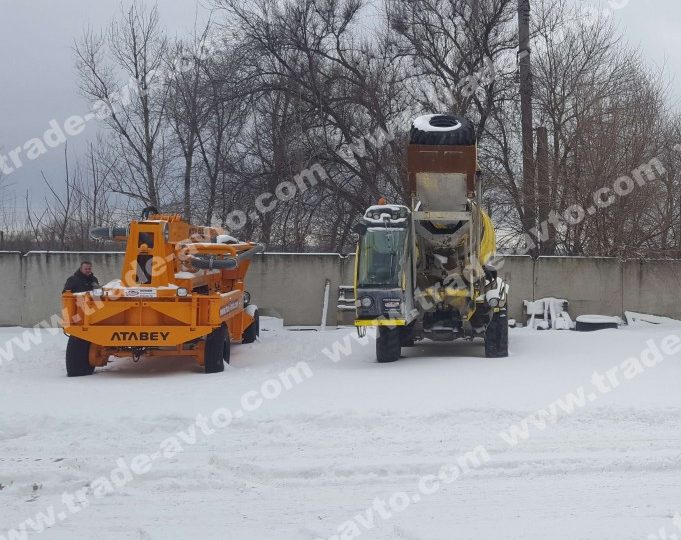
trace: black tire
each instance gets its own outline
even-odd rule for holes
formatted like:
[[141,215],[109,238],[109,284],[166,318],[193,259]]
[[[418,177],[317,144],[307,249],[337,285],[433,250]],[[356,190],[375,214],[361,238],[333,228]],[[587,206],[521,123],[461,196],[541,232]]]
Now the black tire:
[[414,330],[414,325],[413,323],[409,325],[399,328],[400,336],[400,347],[412,347],[415,345]]
[[493,314],[492,319],[486,328],[485,337],[485,355],[489,358],[500,358],[508,356],[508,318],[506,309],[503,309],[498,312]]
[[90,343],[74,336],[70,336],[68,342],[66,350],[66,368],[68,377],[88,376],[93,374],[95,369],[89,362]]
[[398,361],[401,352],[400,337],[400,329],[398,328],[379,327],[376,342],[376,351],[377,361],[380,363],[386,363]]
[[224,365],[225,347],[228,340],[227,326],[223,324],[208,335],[205,340],[204,357],[204,363],[205,373],[216,373],[224,371]]
[[230,339],[228,334],[223,346],[223,362],[226,364],[230,364],[231,350],[231,344]]
[[615,322],[610,322],[594,323],[576,321],[575,331],[584,332],[598,331],[608,329],[619,329],[619,324]]
[[254,314],[254,320],[244,332],[242,338],[242,344],[249,344],[255,342],[259,334],[259,313],[257,309]]
[[470,146],[475,145],[476,141],[475,126],[470,120],[464,117],[439,114],[433,116],[426,122],[434,128],[452,128],[445,131],[429,131],[412,125],[410,139],[410,144],[427,145]]

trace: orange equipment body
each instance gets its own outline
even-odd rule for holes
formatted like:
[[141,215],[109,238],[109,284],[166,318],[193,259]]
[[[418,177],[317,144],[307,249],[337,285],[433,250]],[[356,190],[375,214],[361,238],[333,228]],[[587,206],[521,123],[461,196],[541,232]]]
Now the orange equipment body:
[[203,364],[204,337],[225,324],[231,341],[241,342],[244,332],[255,320],[246,308],[244,281],[252,255],[263,251],[261,245],[248,242],[218,243],[218,236],[224,233],[220,228],[192,226],[177,215],[154,214],[131,223],[128,229],[112,229],[108,239],[128,242],[121,277],[92,292],[80,293],[65,292],[62,296],[64,328],[65,334],[90,342],[89,359],[92,366],[105,366],[110,356],[126,357],[153,356],[193,356]]

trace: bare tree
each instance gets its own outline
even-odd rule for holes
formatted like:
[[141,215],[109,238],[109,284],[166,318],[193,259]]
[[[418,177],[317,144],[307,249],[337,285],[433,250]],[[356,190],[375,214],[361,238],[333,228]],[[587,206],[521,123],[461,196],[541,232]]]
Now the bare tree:
[[[286,104],[286,109],[291,111],[286,122],[288,163],[296,165],[291,172],[295,174],[315,163],[322,164],[329,177],[317,190],[321,202],[327,194],[333,194],[337,203],[326,210],[333,214],[343,210],[340,222],[326,213],[325,218],[346,230],[362,209],[382,195],[398,201],[407,199],[402,169],[404,146],[394,134],[394,126],[402,124],[404,108],[400,103],[400,82],[403,77],[399,63],[390,52],[390,43],[380,34],[371,40],[361,37],[359,23],[367,4],[361,0],[319,3],[312,0],[289,1],[281,11],[273,0],[261,0],[248,7],[237,1],[225,0],[231,19],[231,31],[236,34],[254,75],[251,83],[254,99],[268,99],[270,104]],[[260,128],[261,135],[274,125],[267,116]],[[271,148],[273,159],[281,149]],[[330,250],[347,246],[327,245]]]
[[[669,106],[664,74],[654,72],[620,38],[610,19],[584,16],[567,0],[534,0],[531,34],[534,98],[532,131],[537,134],[537,166],[526,167],[532,179],[523,178],[523,137],[517,52],[517,0],[390,0],[381,10],[368,0],[215,0],[217,21],[170,46],[160,26],[158,11],[137,1],[101,34],[88,29],[76,47],[81,88],[108,129],[79,164],[66,168],[65,179],[45,179],[49,193],[41,210],[32,206],[27,194],[27,220],[14,236],[28,246],[86,247],[89,226],[126,218],[125,207],[153,204],[203,222],[229,225],[233,210],[247,213],[247,222],[234,233],[265,241],[274,249],[348,251],[352,248],[351,227],[365,207],[383,195],[396,202],[409,202],[404,158],[411,117],[428,112],[464,113],[477,123],[480,164],[485,174],[484,204],[496,220],[501,246],[533,249],[538,254],[681,256],[681,155],[674,147],[681,137],[681,116]],[[563,217],[571,204],[591,208],[597,191],[655,159],[662,161],[665,171],[637,184],[633,191],[569,226]],[[312,167],[325,172],[314,187],[262,210],[255,203]]]
[[504,86],[505,67],[509,54],[517,48],[515,11],[518,0],[481,0],[474,2],[467,0],[397,0],[389,4],[388,16],[393,33],[395,56],[410,59],[409,79],[412,99],[426,112],[468,115],[476,119],[478,138],[484,137],[488,117],[498,105],[499,96]]
[[192,218],[191,194],[195,155],[199,142],[199,134],[206,121],[204,99],[202,95],[203,61],[201,48],[209,29],[208,25],[200,35],[195,35],[191,41],[177,41],[168,60],[170,76],[168,82],[169,88],[168,115],[184,164],[182,168],[183,202],[183,214],[189,222]]
[[[649,253],[662,241],[667,250],[677,222],[671,210],[676,181],[667,175],[638,187],[631,193],[600,209],[593,201],[600,188],[612,187],[618,178],[631,174],[674,145],[667,126],[675,114],[667,108],[666,92],[662,79],[644,66],[637,53],[622,46],[619,34],[606,18],[584,19],[564,2],[538,4],[534,31],[535,117],[540,125],[538,149],[543,161],[537,172],[537,225],[529,228],[523,221],[524,201],[521,177],[521,140],[518,103],[512,102],[495,112],[488,127],[488,135],[483,144],[481,162],[488,172],[495,210],[512,245],[536,246],[539,254],[609,255],[620,256]],[[564,222],[565,212],[572,205],[595,210],[571,225]]]
[[169,158],[166,147],[168,122],[166,111],[169,86],[166,82],[165,64],[168,46],[166,37],[160,25],[157,7],[147,9],[141,1],[135,0],[129,9],[123,11],[118,19],[114,20],[105,32],[86,31],[75,47],[81,90],[86,97],[93,102],[93,108],[110,129],[112,156],[120,165],[112,171],[112,186],[115,191],[155,206],[160,206],[167,179],[165,175]]
[[242,66],[244,62],[239,49],[228,43],[224,43],[219,53],[207,58],[202,63],[202,109],[205,120],[197,135],[198,149],[200,154],[203,174],[202,197],[205,223],[210,225],[217,213],[223,226],[229,210],[227,206],[228,192],[232,188],[235,176],[239,176],[247,144],[243,139],[243,132],[250,107],[250,89],[248,85],[248,74],[243,71]]

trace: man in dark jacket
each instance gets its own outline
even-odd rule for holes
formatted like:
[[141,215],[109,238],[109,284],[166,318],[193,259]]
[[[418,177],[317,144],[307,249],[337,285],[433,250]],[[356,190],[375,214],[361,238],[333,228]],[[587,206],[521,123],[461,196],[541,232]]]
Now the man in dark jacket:
[[63,292],[70,291],[73,293],[87,292],[100,287],[97,279],[93,273],[92,268],[92,263],[89,261],[84,261],[80,263],[80,268],[71,276],[67,280],[64,286]]

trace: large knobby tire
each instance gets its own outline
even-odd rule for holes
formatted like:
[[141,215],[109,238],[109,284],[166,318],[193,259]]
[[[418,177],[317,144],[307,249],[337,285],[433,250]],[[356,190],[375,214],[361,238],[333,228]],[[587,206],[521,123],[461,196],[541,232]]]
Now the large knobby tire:
[[403,327],[399,327],[400,335],[400,343],[401,347],[413,347],[415,344],[414,329],[414,323]]
[[376,350],[377,362],[382,363],[394,362],[399,359],[401,351],[400,338],[400,329],[398,328],[379,327],[376,342]]
[[[216,373],[224,371],[225,348],[228,341],[228,333],[226,325],[223,324],[212,332],[206,338],[204,352],[204,365],[205,373]],[[229,350],[227,345],[227,351]]]
[[230,364],[231,350],[231,346],[230,348],[231,343],[230,341],[229,334],[228,334],[223,346],[223,360],[225,364]]
[[254,343],[259,335],[259,313],[257,309],[253,315],[254,320],[252,322],[244,332],[242,338],[242,344],[247,344]]
[[412,125],[410,137],[410,143],[420,145],[472,146],[476,144],[475,126],[470,120],[464,117],[436,114],[438,115],[427,115],[416,118]]
[[492,319],[486,328],[485,337],[485,353],[487,358],[500,358],[508,356],[508,318],[506,309],[503,309],[498,312],[494,313]]
[[88,376],[94,373],[95,368],[91,366],[89,361],[90,343],[74,336],[70,336],[68,342],[66,350],[66,368],[68,377]]

